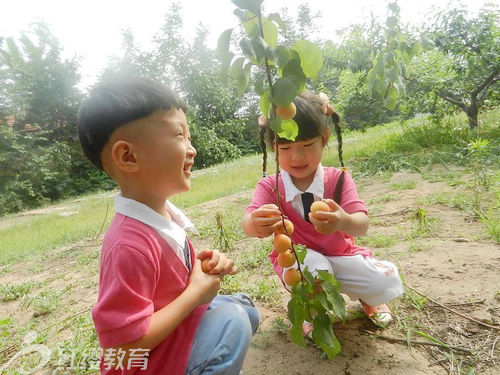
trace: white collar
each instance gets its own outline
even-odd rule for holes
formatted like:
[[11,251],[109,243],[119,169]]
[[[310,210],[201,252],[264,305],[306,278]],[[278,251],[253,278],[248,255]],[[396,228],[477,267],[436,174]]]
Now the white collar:
[[[320,163],[317,168],[312,182],[305,192],[309,192],[319,199],[323,199],[324,191],[324,173],[322,165]],[[282,179],[284,184],[285,192],[285,196],[286,202],[290,202],[298,195],[305,193],[296,187],[289,173],[284,170],[281,170]]]
[[172,217],[172,221],[167,219],[149,207],[144,204],[132,199],[124,197],[120,194],[115,195],[115,211],[121,214],[137,220],[152,227],[159,232],[171,247],[176,248],[176,245],[184,248],[186,237],[186,229],[197,235],[198,232],[190,220],[184,214],[184,213],[173,204],[167,200],[166,205],[168,211]]

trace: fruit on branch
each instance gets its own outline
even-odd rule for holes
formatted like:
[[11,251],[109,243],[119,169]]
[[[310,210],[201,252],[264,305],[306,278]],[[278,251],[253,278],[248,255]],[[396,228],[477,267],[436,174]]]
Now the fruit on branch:
[[322,201],[316,201],[311,204],[311,209],[310,209],[312,213],[318,212],[330,212],[330,208],[329,208],[328,204]]
[[283,228],[283,223],[284,222],[280,221],[276,224],[276,229],[274,230],[278,233],[282,234],[286,234],[290,235],[292,234],[294,230],[294,226],[292,222],[288,219],[284,219],[286,229],[286,233],[285,230],[284,226]]
[[289,120],[295,116],[296,112],[296,106],[292,101],[288,107],[276,106],[276,107],[275,111],[277,116],[281,117],[284,120]]
[[283,253],[289,249],[291,248],[291,238],[284,234],[277,234],[274,239],[274,247],[275,251],[279,253]]
[[290,268],[284,273],[283,278],[286,284],[293,287],[294,286],[300,282],[301,278],[300,272],[296,269],[294,268]]
[[295,256],[291,250],[286,250],[285,252],[278,254],[277,260],[279,265],[284,268],[291,267],[295,262],[296,261]]

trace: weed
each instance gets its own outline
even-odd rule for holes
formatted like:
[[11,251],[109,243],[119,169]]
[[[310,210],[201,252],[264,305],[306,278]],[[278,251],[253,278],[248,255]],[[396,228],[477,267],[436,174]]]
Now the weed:
[[281,316],[276,316],[273,321],[272,323],[273,331],[279,334],[284,335],[288,333],[291,327],[288,321],[286,320]]
[[7,302],[11,301],[16,300],[26,295],[35,287],[35,283],[31,281],[27,282],[23,282],[18,284],[9,283],[3,284],[5,285],[0,285],[0,302]]
[[416,185],[416,182],[414,181],[403,181],[401,182],[390,184],[390,188],[396,190],[406,190],[415,189]]
[[231,246],[230,244],[230,240],[229,235],[225,227],[223,222],[223,218],[222,214],[218,211],[217,210],[215,214],[216,226],[217,230],[216,231],[215,242],[215,246],[225,252],[229,251]]
[[483,213],[479,213],[480,220],[485,226],[487,231],[492,238],[498,243],[500,242],[500,206],[495,208],[491,208],[487,211]]
[[379,248],[388,248],[394,245],[397,241],[397,237],[381,234],[376,234],[357,238],[356,241],[360,246],[374,247]]
[[42,291],[38,296],[32,295],[26,295],[23,299],[22,308],[32,307],[34,311],[33,316],[35,317],[48,314],[59,309],[60,305],[61,297],[70,287],[61,290],[51,289]]

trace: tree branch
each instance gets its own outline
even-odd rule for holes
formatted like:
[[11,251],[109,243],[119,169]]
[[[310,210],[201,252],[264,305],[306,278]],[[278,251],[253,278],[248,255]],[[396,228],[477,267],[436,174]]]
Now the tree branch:
[[[485,82],[484,81],[482,85],[480,85],[480,89],[477,93],[477,101],[479,104],[483,101],[490,86],[500,80],[500,76],[498,73],[500,69],[496,69],[496,71],[497,72],[493,71]],[[492,79],[488,80],[490,77]]]
[[500,68],[499,67],[495,67],[487,78],[480,84],[477,87],[471,94],[471,95],[476,96],[484,89],[495,81],[499,79],[498,74],[500,70]]
[[457,106],[463,110],[465,113],[467,109],[467,105],[460,100],[460,98],[456,97],[453,93],[449,92],[441,91],[442,92],[437,92],[438,96],[439,96],[443,99]]

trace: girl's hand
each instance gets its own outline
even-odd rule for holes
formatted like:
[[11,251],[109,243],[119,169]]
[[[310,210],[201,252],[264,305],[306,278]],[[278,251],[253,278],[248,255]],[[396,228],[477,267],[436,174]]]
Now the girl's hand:
[[186,292],[189,288],[197,297],[198,304],[206,304],[210,303],[217,294],[220,287],[221,275],[211,275],[203,272],[201,265],[201,260],[197,258],[195,261],[192,271],[190,275],[189,282]]
[[274,204],[265,204],[260,207],[252,212],[249,219],[254,232],[257,237],[261,238],[269,236],[273,233],[275,228],[274,225],[281,220],[281,216],[279,208]]
[[330,209],[330,212],[318,211],[314,213],[309,213],[310,222],[314,225],[317,232],[323,234],[330,234],[340,230],[343,230],[345,222],[349,220],[349,214],[346,213],[341,206],[340,206],[331,199],[323,199],[324,202],[327,203]]
[[222,276],[227,274],[232,275],[236,274],[238,272],[238,268],[235,266],[233,261],[228,258],[225,254],[220,252],[216,250],[203,250],[197,255],[197,259],[201,260],[203,267],[203,271],[211,275],[218,275]]

